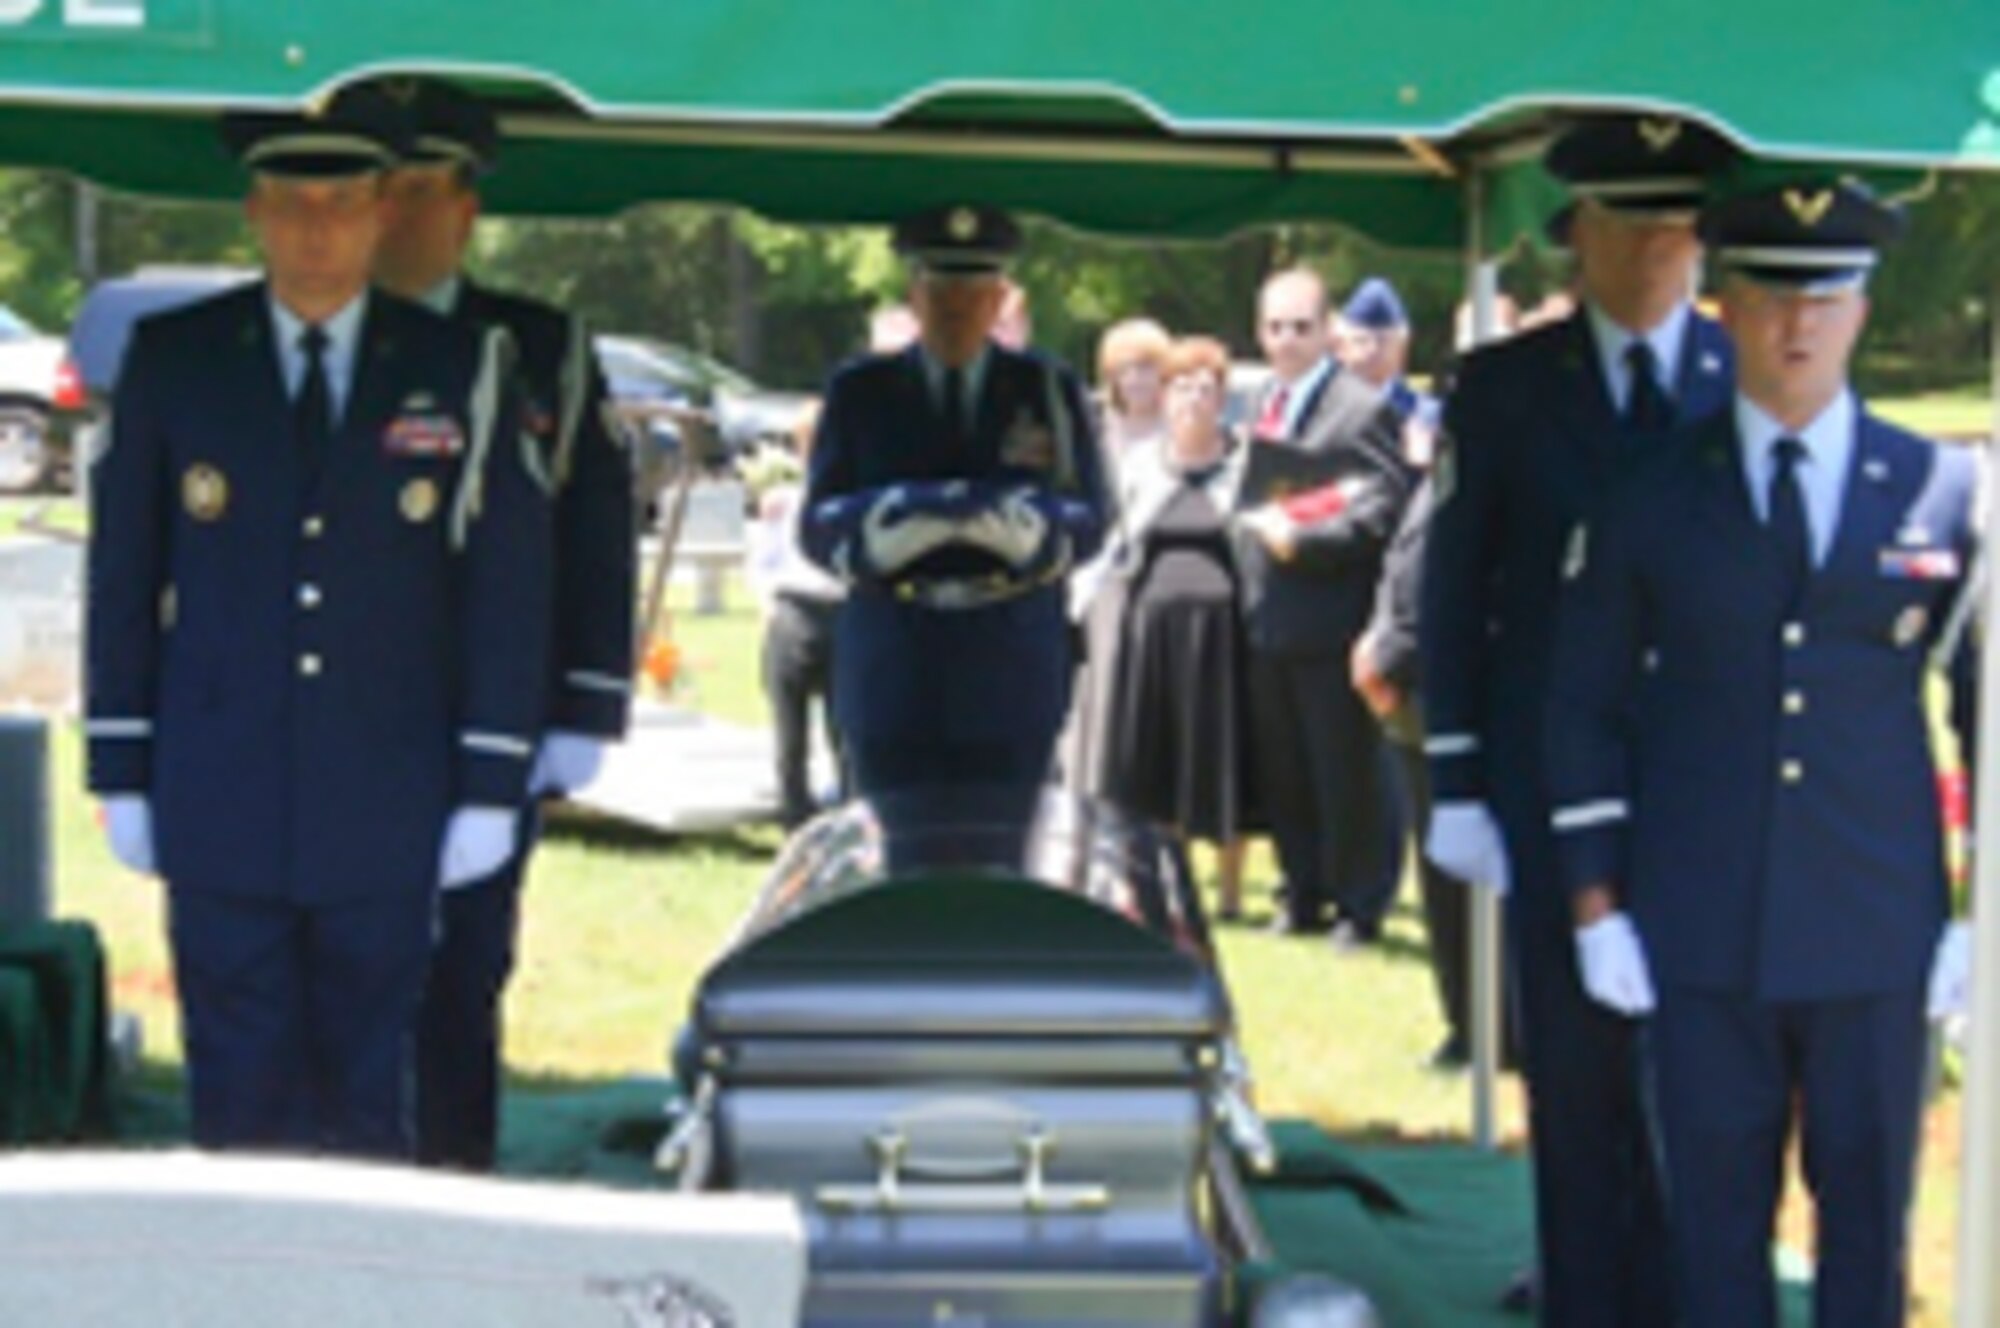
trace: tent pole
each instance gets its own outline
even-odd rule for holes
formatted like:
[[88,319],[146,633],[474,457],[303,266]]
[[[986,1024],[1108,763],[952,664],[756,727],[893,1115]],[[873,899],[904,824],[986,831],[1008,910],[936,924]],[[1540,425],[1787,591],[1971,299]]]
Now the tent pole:
[[[1976,773],[1972,842],[1983,850],[1974,856],[1971,896],[1975,903],[1974,980],[1970,1028],[1965,1040],[1965,1090],[1961,1104],[1960,1228],[1957,1248],[1956,1323],[1959,1328],[2000,1328],[2000,1280],[1992,1255],[2000,1236],[2000,1051],[1990,1030],[2000,1029],[2000,907],[1994,904],[2000,885],[2000,854],[1991,850],[2000,843],[2000,775],[1991,756],[2000,740],[2000,650],[1983,650],[1979,681],[1980,751],[1988,755]],[[1983,624],[2000,623],[2000,577],[1989,562],[1984,589]],[[1992,335],[1993,379],[2000,387],[2000,329]],[[2000,399],[1996,400],[1995,438],[2000,440]],[[2000,290],[1995,290],[1991,310],[2000,311]]]
[[[1480,1149],[1498,1148],[1497,1083],[1501,1044],[1501,930],[1499,897],[1488,889],[1469,887],[1471,895],[1471,923],[1468,940],[1469,954],[1473,1139]],[[1485,260],[1485,165],[1476,164],[1466,175],[1467,239],[1465,269],[1473,346],[1488,342],[1497,335],[1498,262]]]

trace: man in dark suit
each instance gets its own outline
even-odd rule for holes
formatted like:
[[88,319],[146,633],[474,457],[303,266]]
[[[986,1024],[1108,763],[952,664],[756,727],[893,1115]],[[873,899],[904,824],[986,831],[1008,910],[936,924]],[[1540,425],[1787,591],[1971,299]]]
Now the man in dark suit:
[[1974,552],[1975,457],[1909,436],[1867,413],[1847,387],[1846,366],[1866,316],[1865,277],[1902,219],[1858,186],[1809,176],[1728,193],[1703,214],[1708,244],[1724,269],[1723,318],[1737,345],[1739,390],[1731,407],[1687,433],[1606,498],[1575,545],[1555,647],[1548,733],[1554,823],[1585,989],[1617,1018],[1646,1017],[1681,1306],[1687,1324],[1774,1328],[1778,1320],[1771,1245],[1794,1120],[1817,1215],[1816,1328],[1893,1328],[1904,1323],[1906,1229],[1920,1119],[1926,1019],[1962,1011],[1970,972],[1965,925],[1950,923],[1942,828],[1924,694],[1928,662],[1949,666],[1960,741],[1968,741],[1975,679],[1963,604]]
[[515,345],[525,433],[523,461],[554,499],[550,685],[518,850],[499,871],[444,895],[440,930],[418,1025],[415,1083],[418,1161],[488,1171],[495,1161],[502,1052],[501,1000],[513,966],[523,878],[540,826],[539,799],[572,793],[595,777],[605,745],[622,737],[626,724],[633,653],[633,498],[628,453],[607,421],[602,376],[581,321],[545,303],[487,288],[462,274],[462,261],[479,211],[478,179],[495,165],[499,137],[492,111],[469,95],[436,80],[390,79],[355,86],[346,96],[376,98],[406,116],[413,148],[389,179],[390,218],[374,264],[380,285],[474,329],[502,328]]
[[1669,1324],[1662,1213],[1642,1114],[1632,1029],[1584,996],[1575,967],[1567,898],[1556,877],[1541,740],[1559,571],[1570,534],[1594,495],[1674,421],[1703,419],[1727,401],[1730,357],[1722,331],[1689,308],[1700,247],[1691,226],[1706,175],[1727,159],[1728,145],[1694,124],[1648,117],[1607,116],[1580,122],[1553,143],[1546,164],[1577,196],[1565,217],[1583,301],[1575,315],[1468,355],[1446,408],[1420,614],[1423,692],[1434,800],[1427,854],[1450,873],[1484,888],[1512,889],[1508,927],[1529,1090],[1536,1187],[1542,1322],[1556,1328]]
[[265,258],[266,280],[140,323],[117,387],[112,444],[94,470],[88,645],[89,786],[104,799],[113,847],[128,865],[164,876],[197,1144],[406,1155],[408,1044],[427,965],[438,889],[488,874],[510,855],[541,716],[547,653],[547,502],[522,457],[504,346],[367,286],[398,135],[394,123],[352,107],[313,117],[249,114],[224,118],[225,137],[254,175],[245,211]]
[[1348,500],[1299,521],[1282,502],[1267,502],[1241,516],[1244,596],[1251,653],[1252,720],[1259,781],[1284,877],[1284,905],[1276,924],[1280,931],[1319,931],[1327,905],[1337,908],[1333,937],[1345,946],[1375,939],[1400,874],[1386,760],[1376,725],[1348,680],[1348,655],[1369,617],[1384,550],[1396,528],[1414,480],[1401,455],[1400,421],[1373,387],[1332,360],[1325,285],[1316,273],[1294,268],[1267,278],[1258,301],[1258,337],[1274,376],[1258,407],[1253,446],[1289,446],[1327,457]]
[[1069,701],[1072,657],[1064,605],[1063,573],[1096,550],[1106,525],[1108,501],[1081,389],[1069,370],[1037,353],[1008,350],[989,338],[1003,292],[1000,267],[1019,242],[1012,219],[992,209],[962,205],[919,213],[898,224],[895,245],[912,262],[912,303],[923,329],[919,343],[898,354],[864,356],[838,369],[829,385],[810,462],[801,537],[808,555],[851,585],[837,622],[833,709],[855,789],[865,795],[913,786],[981,782],[1033,787],[1045,778]]

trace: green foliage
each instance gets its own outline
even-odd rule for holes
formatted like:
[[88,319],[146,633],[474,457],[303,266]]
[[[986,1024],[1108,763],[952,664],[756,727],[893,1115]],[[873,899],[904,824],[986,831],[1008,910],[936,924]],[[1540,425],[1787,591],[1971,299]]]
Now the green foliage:
[[[740,210],[660,203],[595,223],[495,219],[479,228],[472,266],[494,282],[572,306],[603,330],[662,337],[715,355],[776,386],[817,388],[833,365],[863,344],[868,311],[903,294],[906,275],[879,228],[781,226]],[[1322,273],[1336,302],[1364,276],[1380,274],[1397,283],[1414,320],[1413,367],[1430,374],[1446,366],[1464,269],[1454,256],[1392,252],[1336,227],[1312,225],[1277,226],[1214,243],[1108,241],[1031,218],[1016,275],[1031,297],[1037,344],[1089,371],[1102,330],[1121,318],[1144,313],[1178,332],[1218,335],[1243,357],[1254,356],[1253,311],[1257,284],[1275,266],[1300,262]],[[2000,287],[2000,180],[1980,174],[1942,178],[1912,210],[1911,231],[1872,283],[1874,314],[1856,377],[1870,394],[1926,391],[1986,381],[1992,304]],[[48,172],[0,171],[0,300],[42,327],[63,329],[88,285],[77,255],[79,188]],[[113,275],[146,263],[251,263],[255,252],[236,205],[170,204],[99,195],[95,233],[98,271]],[[1502,286],[1524,306],[1563,284],[1568,263],[1556,252],[1523,248],[1506,265]]]

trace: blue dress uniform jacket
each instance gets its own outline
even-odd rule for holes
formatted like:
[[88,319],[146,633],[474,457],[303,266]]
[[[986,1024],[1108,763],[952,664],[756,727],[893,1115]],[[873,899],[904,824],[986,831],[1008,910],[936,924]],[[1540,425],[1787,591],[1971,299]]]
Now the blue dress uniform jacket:
[[[1953,618],[1973,556],[1974,458],[1915,438],[1862,413],[1833,542],[1796,607],[1786,607],[1780,557],[1745,488],[1733,419],[1719,416],[1609,497],[1578,548],[1579,571],[1565,597],[1549,729],[1550,772],[1564,876],[1572,888],[1614,884],[1635,920],[1657,983],[1778,1001],[1833,1000],[1922,987],[1947,913],[1947,891],[1935,768],[1924,704],[1924,667]],[[1954,718],[1969,734],[1973,691],[1969,632],[1953,631]]]
[[259,283],[140,323],[117,388],[111,448],[94,469],[87,664],[91,789],[151,796],[160,871],[176,890],[314,904],[436,889],[441,832],[455,805],[517,806],[546,704],[548,504],[506,439],[519,436],[500,342],[486,343],[413,304],[371,293],[347,401],[320,471],[305,471],[279,366],[266,288]]
[[[1448,401],[1420,594],[1421,685],[1434,801],[1482,800],[1499,822],[1514,881],[1507,930],[1529,1088],[1540,1272],[1540,1316],[1545,1328],[1649,1328],[1674,1322],[1666,1262],[1664,1218],[1645,1121],[1632,1025],[1589,1001],[1577,977],[1569,900],[1557,872],[1543,756],[1543,718],[1552,687],[1550,664],[1563,552],[1573,529],[1619,472],[1667,440],[1632,436],[1614,411],[1586,310],[1469,355]],[[1680,420],[1712,415],[1728,401],[1733,367],[1726,339],[1715,323],[1690,315],[1670,390]]]
[[628,718],[633,658],[634,504],[629,453],[607,415],[606,387],[582,321],[552,306],[465,281],[452,316],[475,327],[504,327],[517,345],[522,426],[539,447],[531,462],[554,497],[554,603],[548,727],[607,738],[623,736]]
[[[1424,699],[1434,796],[1439,802],[1470,799],[1488,802],[1513,839],[1517,826],[1546,835],[1546,805],[1542,766],[1542,724],[1563,552],[1570,533],[1608,483],[1651,445],[1624,432],[1602,378],[1588,318],[1581,310],[1572,317],[1469,354],[1446,406],[1444,450],[1434,485],[1437,509],[1428,538],[1421,619]],[[1697,422],[1722,408],[1733,385],[1732,355],[1724,333],[1710,319],[1691,316],[1673,393],[1679,420]],[[1523,874],[1516,863],[1516,886],[1530,891],[1554,885]]]
[[[918,349],[851,361],[830,382],[811,460],[802,537],[808,557],[832,569],[841,543],[855,539],[867,504],[833,501],[902,482],[965,479],[1037,485],[1052,498],[1053,526],[1066,537],[1071,564],[1094,554],[1107,524],[1108,499],[1081,391],[1073,375],[1049,359],[988,344],[984,379],[963,456],[946,452]],[[1010,599],[969,610],[943,610],[906,603],[879,584],[859,581],[837,620],[833,710],[845,743],[995,745],[1051,752],[1068,706],[1073,663],[1060,577]]]

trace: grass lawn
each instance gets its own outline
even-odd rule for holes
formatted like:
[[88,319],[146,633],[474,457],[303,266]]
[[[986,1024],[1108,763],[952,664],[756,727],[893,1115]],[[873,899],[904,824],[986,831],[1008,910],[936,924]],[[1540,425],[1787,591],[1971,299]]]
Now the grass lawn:
[[[519,966],[509,997],[510,1090],[524,1093],[663,1070],[669,1040],[693,984],[747,903],[779,839],[770,828],[686,840],[559,824],[534,863]],[[1424,956],[1422,930],[1408,889],[1381,946],[1360,955],[1337,956],[1325,944],[1271,937],[1261,929],[1268,911],[1261,888],[1274,878],[1267,852],[1252,855],[1250,926],[1223,929],[1220,942],[1263,1108],[1270,1114],[1306,1116],[1334,1130],[1410,1138],[1465,1137],[1471,1103],[1466,1079],[1432,1074],[1422,1062],[1443,1034]],[[179,1063],[178,1034],[156,882],[131,876],[111,861],[80,783],[80,745],[73,725],[63,723],[55,744],[58,899],[62,914],[94,920],[111,950],[115,1004],[143,1016],[148,1059],[169,1070]],[[685,695],[710,713],[744,722],[763,722],[754,660],[759,625],[745,595],[733,590],[728,613],[710,618],[679,612],[673,625],[690,677]],[[1947,1092],[1930,1114],[1914,1243],[1918,1325],[1947,1325],[1956,1215],[1959,1097]],[[1503,1088],[1503,1123],[1516,1147],[1522,1123],[1518,1085],[1510,1078]],[[1786,1216],[1786,1237],[1798,1248],[1810,1248],[1809,1217],[1796,1198]]]

